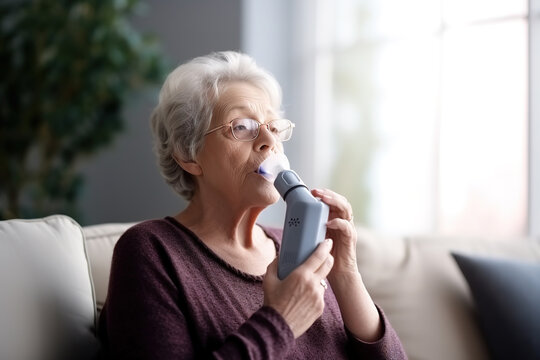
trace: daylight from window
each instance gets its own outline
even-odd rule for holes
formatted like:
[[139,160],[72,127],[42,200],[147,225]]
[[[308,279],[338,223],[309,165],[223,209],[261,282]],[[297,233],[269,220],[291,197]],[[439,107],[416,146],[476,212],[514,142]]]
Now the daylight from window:
[[355,219],[369,227],[388,233],[426,233],[513,236],[525,235],[527,223],[527,135],[528,127],[527,2],[522,0],[416,0],[407,2],[396,0],[348,0],[320,1],[317,10],[317,45],[315,51],[317,75],[317,125],[325,135],[316,156],[319,160],[317,176],[319,182],[346,195],[355,209]]

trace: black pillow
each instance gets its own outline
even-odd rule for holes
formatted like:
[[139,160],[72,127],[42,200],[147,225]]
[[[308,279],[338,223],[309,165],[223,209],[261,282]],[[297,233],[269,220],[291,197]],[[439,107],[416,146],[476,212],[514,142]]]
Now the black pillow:
[[452,254],[468,283],[476,305],[481,328],[491,354],[494,359],[540,359],[540,263],[526,262],[496,258],[483,257],[452,253]]

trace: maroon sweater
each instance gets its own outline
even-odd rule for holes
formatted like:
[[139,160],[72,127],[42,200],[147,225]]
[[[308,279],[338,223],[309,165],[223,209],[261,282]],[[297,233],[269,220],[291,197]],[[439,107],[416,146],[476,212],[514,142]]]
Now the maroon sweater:
[[[325,308],[323,314],[306,333],[295,340],[291,330],[280,314],[271,307],[263,306],[262,276],[253,276],[236,269],[220,258],[193,233],[171,217],[143,222],[127,230],[115,246],[107,299],[100,317],[99,335],[111,359],[192,359],[197,358],[230,359],[337,359],[357,358],[376,359],[382,358],[401,359],[406,357],[398,337],[380,310],[381,318],[384,323],[384,336],[376,343],[364,343],[353,338],[344,327],[336,299],[330,288],[325,293]],[[278,251],[282,230],[265,229],[266,234],[273,239]]]

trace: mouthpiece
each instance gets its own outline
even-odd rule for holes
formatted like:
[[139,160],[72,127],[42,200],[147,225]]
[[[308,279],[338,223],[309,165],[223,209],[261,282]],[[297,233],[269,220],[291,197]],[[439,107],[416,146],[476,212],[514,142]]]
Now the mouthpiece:
[[262,162],[257,171],[261,175],[267,180],[271,182],[274,182],[276,178],[281,171],[288,170],[290,169],[290,165],[288,159],[284,153],[276,153],[271,155],[266,159]]

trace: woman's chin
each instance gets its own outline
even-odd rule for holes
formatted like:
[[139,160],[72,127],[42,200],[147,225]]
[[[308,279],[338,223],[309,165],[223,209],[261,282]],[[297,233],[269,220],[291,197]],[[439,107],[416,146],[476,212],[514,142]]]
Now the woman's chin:
[[255,202],[259,206],[266,207],[276,203],[280,198],[279,193],[272,183],[260,175],[259,174],[255,174],[258,178],[256,183],[252,183],[249,185],[253,190],[249,192],[250,200]]
[[277,190],[272,186],[273,187],[265,189],[258,194],[257,195],[261,202],[265,207],[268,206],[275,204],[280,198],[280,196]]
[[274,204],[279,201],[280,197],[279,192],[278,194],[276,190],[276,193],[272,200],[271,201],[270,205]]

